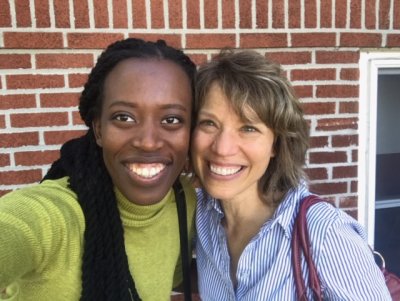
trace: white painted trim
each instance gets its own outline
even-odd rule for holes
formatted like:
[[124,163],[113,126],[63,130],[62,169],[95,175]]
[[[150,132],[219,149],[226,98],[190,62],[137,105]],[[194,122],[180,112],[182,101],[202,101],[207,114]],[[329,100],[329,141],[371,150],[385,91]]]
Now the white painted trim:
[[358,169],[358,193],[359,197],[358,202],[358,220],[366,228],[368,235],[368,242],[372,247],[374,243],[375,207],[375,197],[376,137],[377,107],[377,86],[379,70],[383,68],[400,68],[400,52],[360,52],[360,93],[359,110],[359,145],[358,158],[359,162]]

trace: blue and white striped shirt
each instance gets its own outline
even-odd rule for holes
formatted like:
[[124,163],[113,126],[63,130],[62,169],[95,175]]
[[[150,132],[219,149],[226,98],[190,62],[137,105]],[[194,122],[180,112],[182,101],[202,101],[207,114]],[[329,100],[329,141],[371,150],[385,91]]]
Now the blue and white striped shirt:
[[[245,248],[239,259],[236,273],[237,285],[235,290],[230,278],[230,261],[225,232],[221,224],[221,220],[224,215],[219,202],[209,196],[203,190],[197,190],[198,198],[196,223],[198,233],[196,248],[199,279],[199,288],[200,296],[203,301],[232,301],[236,300],[245,301],[268,300],[287,301],[296,300],[294,281],[291,264],[291,234],[296,213],[301,199],[309,194],[308,188],[301,185],[296,189],[292,189],[286,196],[275,212],[272,218],[263,225],[258,233]],[[322,202],[311,207],[307,214],[307,219],[314,260],[316,265],[322,288],[324,300],[355,300],[366,301],[391,300],[382,274],[375,263],[370,249],[367,244],[365,231],[359,223],[342,211],[326,203]],[[303,259],[302,266],[304,280],[308,277],[308,272]]]

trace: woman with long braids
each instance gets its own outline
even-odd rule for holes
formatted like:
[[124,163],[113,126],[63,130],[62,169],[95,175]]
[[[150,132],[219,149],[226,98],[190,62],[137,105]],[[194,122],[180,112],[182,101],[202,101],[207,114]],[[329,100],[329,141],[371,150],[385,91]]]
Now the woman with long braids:
[[[172,288],[180,284],[188,267],[187,261],[193,232],[193,219],[195,204],[195,193],[189,182],[181,174],[187,160],[192,116],[193,85],[196,69],[192,61],[181,51],[168,46],[164,41],[151,42],[130,38],[112,44],[102,53],[90,74],[80,98],[79,111],[89,130],[84,136],[67,142],[62,146],[60,159],[54,163],[40,184],[9,193],[0,199],[0,300],[47,301],[81,301],[169,300]],[[184,281],[187,292],[191,286]]]

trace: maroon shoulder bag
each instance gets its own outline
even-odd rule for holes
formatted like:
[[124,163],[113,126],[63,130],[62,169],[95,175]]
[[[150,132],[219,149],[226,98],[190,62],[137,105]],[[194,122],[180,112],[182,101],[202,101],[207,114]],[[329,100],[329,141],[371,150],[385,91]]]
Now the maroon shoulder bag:
[[[306,262],[309,270],[309,274],[308,285],[312,291],[313,295],[313,300],[322,301],[321,284],[312,257],[306,219],[306,211],[313,205],[324,200],[314,195],[310,195],[301,201],[300,208],[294,224],[291,244],[292,248],[292,264],[295,284],[297,297],[298,301],[307,301],[306,289],[307,289],[301,270],[301,254],[303,253]],[[385,279],[389,291],[393,300],[400,300],[400,278],[386,269],[383,258],[379,253],[375,252],[381,257],[382,263],[380,267]]]

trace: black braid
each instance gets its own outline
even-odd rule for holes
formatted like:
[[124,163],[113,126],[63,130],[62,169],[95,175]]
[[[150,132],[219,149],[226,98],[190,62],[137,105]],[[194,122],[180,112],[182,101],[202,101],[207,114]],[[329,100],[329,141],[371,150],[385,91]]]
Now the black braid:
[[119,213],[111,179],[103,161],[102,150],[96,143],[92,127],[93,120],[101,115],[103,89],[104,81],[112,69],[120,62],[129,58],[162,58],[171,60],[183,68],[191,81],[193,90],[194,79],[196,67],[190,59],[180,51],[170,47],[163,41],[151,42],[131,38],[113,43],[101,54],[95,67],[93,68],[80,98],[79,110],[82,118],[89,129],[85,136],[68,141],[62,146],[60,159],[54,162],[44,179],[54,179],[69,175],[69,186],[77,195],[78,201],[84,213],[86,226],[84,236],[84,250],[82,268],[82,290],[81,301],[122,301],[141,300],[135,287],[134,281],[130,273],[125,248],[122,222]]

